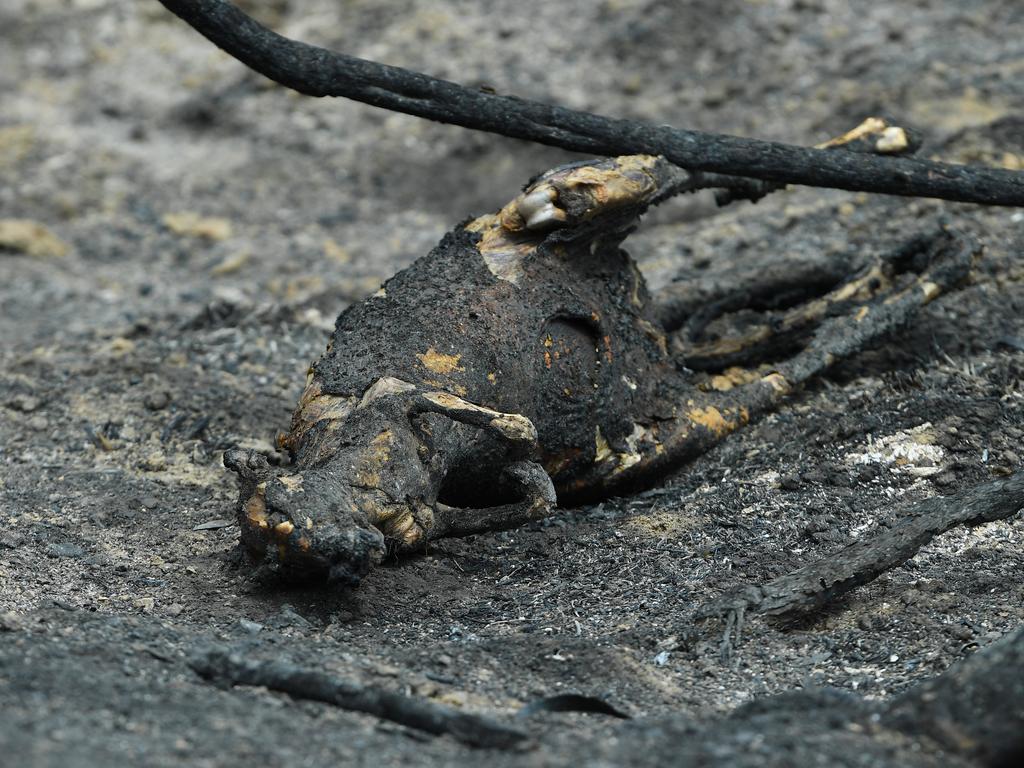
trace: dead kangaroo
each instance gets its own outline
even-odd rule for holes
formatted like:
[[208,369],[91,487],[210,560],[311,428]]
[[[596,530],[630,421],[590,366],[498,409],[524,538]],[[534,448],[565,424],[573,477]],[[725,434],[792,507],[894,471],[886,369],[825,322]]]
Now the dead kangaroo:
[[[651,483],[773,406],[808,379],[908,321],[917,309],[965,278],[977,248],[970,239],[945,231],[918,240],[850,275],[836,274],[831,290],[724,338],[703,342],[700,327],[686,329],[677,307],[654,302],[634,261],[620,246],[645,210],[668,196],[699,187],[701,180],[657,157],[640,155],[565,165],[542,175],[500,211],[455,227],[432,252],[389,280],[378,293],[340,314],[327,352],[313,365],[284,443],[295,466],[273,472],[261,454],[230,450],[224,463],[239,474],[242,542],[253,556],[276,564],[287,577],[321,577],[352,586],[387,550],[419,550],[432,539],[511,527],[549,515],[558,501],[581,501]],[[712,314],[739,309],[724,300]]]

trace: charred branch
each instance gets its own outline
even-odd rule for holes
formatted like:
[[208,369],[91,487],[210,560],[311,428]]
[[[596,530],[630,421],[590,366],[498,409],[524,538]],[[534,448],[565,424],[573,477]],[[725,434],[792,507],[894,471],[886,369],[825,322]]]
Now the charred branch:
[[300,667],[284,660],[266,661],[247,658],[222,648],[210,648],[196,654],[190,659],[190,666],[202,677],[226,686],[244,685],[259,686],[285,693],[296,699],[323,702],[346,710],[364,713],[435,735],[448,735],[469,746],[489,748],[512,748],[526,738],[525,733],[481,716],[459,711],[427,701],[381,689],[362,685],[311,669]]
[[819,609],[909,560],[936,537],[958,526],[975,526],[1012,517],[1024,508],[1024,472],[1007,478],[988,482],[949,497],[934,497],[913,506],[903,518],[890,528],[883,528],[836,553],[760,586],[751,586],[707,604],[696,615],[700,619],[716,616],[740,617],[745,612],[778,616],[800,614]]
[[[637,719],[616,731],[614,740],[575,746],[576,757],[586,763],[653,765],[648,755],[665,755],[667,741],[678,764],[738,767],[800,765],[950,766],[1017,766],[1024,749],[1024,630],[1019,630],[887,703],[870,702],[846,692],[824,689],[788,692],[753,701],[723,718],[699,723],[677,713],[650,719]],[[202,677],[221,684],[263,686],[301,700],[321,701],[351,711],[366,713],[432,734],[449,735],[471,746],[505,750],[528,747],[530,743],[525,732],[482,716],[454,711],[431,703],[359,685],[281,661],[253,661],[220,649],[208,649],[194,656],[190,664]],[[600,699],[562,694],[525,705],[516,716],[520,720],[542,713],[572,711],[626,718],[624,714]],[[566,764],[555,756],[550,764]]]
[[[885,158],[845,151],[828,151],[613,118],[477,90],[415,72],[356,58],[286,38],[264,27],[225,0],[160,0],[162,4],[230,55],[279,84],[308,95],[344,97],[423,118],[576,151],[610,156],[636,153],[659,154],[683,168],[752,178],[779,184],[799,184],[896,195],[930,197],[991,205],[1024,206],[1024,173],[903,158]],[[739,196],[756,196],[761,190],[754,188]]]

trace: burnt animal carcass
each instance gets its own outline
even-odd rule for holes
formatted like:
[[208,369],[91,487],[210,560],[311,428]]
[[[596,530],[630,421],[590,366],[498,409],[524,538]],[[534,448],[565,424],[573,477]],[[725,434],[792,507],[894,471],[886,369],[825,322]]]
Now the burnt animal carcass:
[[558,500],[585,500],[650,483],[763,412],[810,377],[906,322],[919,307],[958,283],[968,272],[975,247],[967,238],[940,230],[837,280],[831,289],[736,335],[706,343],[698,333],[681,333],[679,314],[653,300],[635,263],[620,245],[648,207],[673,194],[700,186],[700,179],[654,156],[630,156],[561,166],[537,178],[505,208],[455,227],[433,251],[340,316],[326,353],[313,365],[285,442],[294,465],[274,471],[259,453],[231,450],[224,460],[241,477],[240,522],[244,547],[291,577],[326,576],[337,582],[353,584],[389,549],[415,551],[432,539],[515,526],[549,514]]

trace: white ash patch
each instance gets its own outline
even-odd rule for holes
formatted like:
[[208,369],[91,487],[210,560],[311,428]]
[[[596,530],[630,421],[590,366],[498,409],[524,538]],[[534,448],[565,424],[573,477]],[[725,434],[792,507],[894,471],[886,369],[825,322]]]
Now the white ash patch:
[[754,477],[751,482],[755,485],[760,486],[773,488],[778,487],[781,480],[781,474],[775,470],[768,470]]
[[867,445],[860,451],[851,452],[844,458],[848,464],[887,464],[891,471],[898,473],[902,472],[917,477],[929,477],[941,471],[946,452],[941,446],[934,444],[937,434],[931,423],[926,422],[909,430],[901,430],[891,435],[876,439],[869,438]]

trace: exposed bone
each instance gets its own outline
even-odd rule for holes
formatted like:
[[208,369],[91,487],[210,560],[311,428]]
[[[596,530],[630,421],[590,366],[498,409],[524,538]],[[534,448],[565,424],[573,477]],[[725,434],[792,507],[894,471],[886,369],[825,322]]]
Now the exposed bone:
[[415,385],[400,380],[392,377],[383,377],[375,382],[364,394],[358,405],[359,408],[364,408],[370,403],[380,397],[405,393],[415,390]]
[[565,211],[557,207],[554,202],[557,197],[557,191],[552,187],[540,187],[519,199],[517,206],[519,214],[525,221],[526,228],[532,230],[539,230],[558,225],[567,220]]
[[537,430],[529,419],[522,415],[501,413],[472,403],[444,392],[429,392],[423,394],[417,402],[419,410],[435,412],[468,424],[493,431],[497,435],[513,444],[525,446],[531,449],[537,447]]

